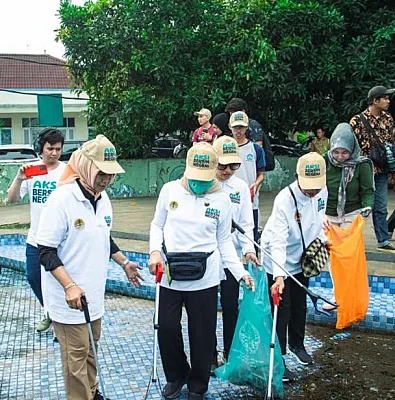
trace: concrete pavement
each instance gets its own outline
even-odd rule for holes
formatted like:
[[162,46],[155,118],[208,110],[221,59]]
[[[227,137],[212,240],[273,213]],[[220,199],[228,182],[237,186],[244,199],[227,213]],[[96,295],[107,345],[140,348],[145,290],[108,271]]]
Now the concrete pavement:
[[[146,240],[148,236],[151,221],[154,214],[157,198],[132,198],[112,201],[114,214],[113,231],[113,236],[121,249],[132,251],[148,252],[148,243]],[[364,229],[365,245],[367,254],[369,274],[380,276],[395,276],[395,256],[376,252],[376,242],[371,218],[369,218]],[[13,205],[5,207],[0,207],[0,233],[27,233],[27,228],[15,229],[16,224],[28,224],[30,219],[29,210],[29,205],[23,204],[21,205]],[[260,208],[263,224],[269,217],[272,209],[273,201],[277,193],[270,192],[268,193],[261,193],[260,200]],[[390,192],[388,209],[390,213],[395,207],[395,192]],[[14,225],[13,229],[5,228],[10,225]]]

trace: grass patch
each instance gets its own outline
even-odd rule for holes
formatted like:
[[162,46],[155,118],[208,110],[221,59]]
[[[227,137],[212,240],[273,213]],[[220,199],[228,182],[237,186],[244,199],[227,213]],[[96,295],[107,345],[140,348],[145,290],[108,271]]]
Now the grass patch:
[[0,229],[29,229],[30,227],[30,223],[14,223],[12,224],[6,224],[0,225]]

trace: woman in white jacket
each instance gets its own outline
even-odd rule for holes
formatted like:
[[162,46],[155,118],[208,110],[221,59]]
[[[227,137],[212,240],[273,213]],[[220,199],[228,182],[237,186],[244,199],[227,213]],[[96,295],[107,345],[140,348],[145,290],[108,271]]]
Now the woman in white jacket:
[[[231,203],[228,195],[223,192],[221,186],[215,178],[218,159],[216,152],[210,144],[203,142],[195,145],[188,151],[186,171],[182,179],[165,184],[160,193],[150,231],[150,254],[149,265],[151,273],[155,274],[157,265],[167,259],[165,272],[161,282],[159,317],[159,346],[164,370],[167,382],[162,393],[164,398],[173,399],[178,397],[184,384],[188,385],[188,399],[203,399],[208,387],[211,361],[214,350],[217,312],[217,298],[218,286],[223,276],[221,261],[227,266],[237,281],[244,280],[247,286],[254,289],[254,281],[244,269],[237,256],[231,237]],[[188,314],[188,328],[191,359],[189,364],[185,355],[180,323],[183,304]]]
[[[261,243],[265,249],[277,263],[272,262],[267,255],[263,255],[262,262],[268,274],[268,281],[271,286],[271,293],[278,289],[281,296],[277,326],[277,333],[283,355],[286,355],[287,335],[288,330],[288,342],[289,350],[295,354],[301,364],[307,365],[312,363],[312,359],[305,349],[304,344],[306,313],[306,293],[292,280],[287,278],[284,272],[276,264],[280,265],[304,285],[308,287],[308,279],[302,274],[301,261],[303,250],[301,231],[297,220],[300,218],[306,248],[315,238],[320,238],[323,243],[327,242],[323,226],[328,195],[326,187],[326,169],[325,160],[317,153],[309,153],[299,159],[297,165],[297,179],[290,186],[283,189],[275,198],[272,213],[262,233]],[[289,381],[294,378],[294,374],[286,368],[283,381]],[[298,214],[295,203],[297,203]]]
[[[213,147],[217,153],[219,161],[217,169],[216,176],[220,183],[224,192],[228,195],[231,201],[232,215],[232,219],[247,233],[243,235],[236,230],[232,234],[232,239],[239,259],[245,258],[246,262],[252,261],[255,265],[259,263],[255,251],[254,246],[246,237],[253,237],[254,222],[250,190],[246,182],[235,176],[235,173],[243,162],[239,154],[239,148],[236,140],[225,135],[215,140]],[[222,280],[220,287],[223,328],[223,340],[224,344],[223,361],[227,360],[230,351],[237,322],[239,303],[239,284],[227,267],[227,263],[223,263],[223,268],[226,275],[226,279]],[[217,351],[215,351],[213,361],[212,370],[218,366]]]

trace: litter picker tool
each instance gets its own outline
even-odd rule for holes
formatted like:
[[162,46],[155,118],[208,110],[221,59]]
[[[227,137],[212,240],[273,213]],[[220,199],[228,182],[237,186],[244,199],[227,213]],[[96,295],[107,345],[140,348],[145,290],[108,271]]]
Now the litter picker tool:
[[162,263],[157,263],[156,268],[156,276],[155,280],[156,284],[155,305],[154,324],[154,338],[153,361],[153,370],[147,388],[144,400],[147,400],[151,385],[151,383],[156,383],[158,380],[159,390],[161,390],[160,383],[159,379],[157,375],[157,369],[158,347],[158,340],[159,318],[159,302],[160,288],[160,284],[164,271]]
[[279,292],[277,287],[275,292],[272,295],[273,304],[274,308],[273,315],[273,320],[271,340],[270,347],[269,370],[268,384],[267,395],[264,400],[273,400],[274,398],[272,392],[273,388],[272,386],[274,367],[275,348],[276,330],[278,311],[280,301],[280,297]]
[[317,312],[327,316],[331,316],[331,313],[319,308],[317,304],[318,300],[322,300],[323,302],[331,305],[336,308],[338,308],[338,304],[330,301],[319,295],[314,293],[305,286],[292,275],[283,267],[276,262],[266,250],[246,234],[244,229],[240,227],[237,223],[232,220],[232,227],[238,231],[242,234],[258,248],[275,264],[291,279],[303,290],[304,290],[311,300],[315,309]]
[[97,354],[96,347],[93,335],[90,316],[87,301],[85,296],[82,296],[81,299],[82,308],[84,313],[85,318],[88,329],[89,337],[93,353],[97,371],[98,378],[103,398],[104,400],[108,399],[105,393],[104,381],[102,376]]
[[154,350],[153,354],[154,360],[153,371],[152,382],[156,383],[157,379],[157,360],[158,340],[159,318],[159,303],[160,287],[160,283],[162,278],[163,272],[163,267],[162,263],[158,263],[156,270],[156,287],[155,304],[154,327]]

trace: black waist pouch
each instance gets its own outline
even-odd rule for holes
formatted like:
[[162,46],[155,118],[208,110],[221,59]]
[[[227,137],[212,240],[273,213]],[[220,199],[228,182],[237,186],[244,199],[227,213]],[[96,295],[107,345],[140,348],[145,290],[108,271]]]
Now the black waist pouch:
[[207,261],[208,257],[214,252],[206,253],[208,252],[167,252],[166,255],[168,267],[168,272],[172,280],[181,281],[189,281],[202,279],[206,271]]

